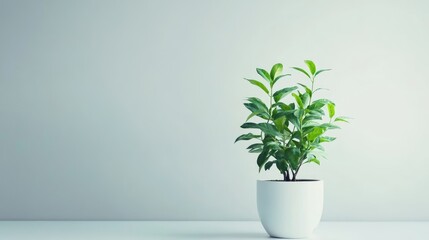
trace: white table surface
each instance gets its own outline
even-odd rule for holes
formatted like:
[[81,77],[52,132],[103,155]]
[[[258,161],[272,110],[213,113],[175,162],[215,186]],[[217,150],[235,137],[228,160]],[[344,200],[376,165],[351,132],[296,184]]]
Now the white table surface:
[[[95,240],[102,239],[106,240],[119,239],[124,240],[137,239],[141,240],[160,239],[269,239],[259,222],[247,221],[238,222],[236,221],[184,221],[179,222],[173,221],[0,221],[0,240],[48,240],[52,239],[59,240],[66,240],[75,239],[84,240],[88,239]],[[392,239],[415,240],[429,240],[429,222],[322,222],[310,239],[331,240],[388,240]]]

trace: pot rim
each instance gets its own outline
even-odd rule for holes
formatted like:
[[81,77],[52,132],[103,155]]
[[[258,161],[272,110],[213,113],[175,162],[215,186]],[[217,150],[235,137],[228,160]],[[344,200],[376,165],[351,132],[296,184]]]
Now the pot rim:
[[262,182],[271,183],[275,184],[273,183],[292,184],[301,184],[318,183],[323,183],[323,180],[319,179],[299,179],[296,181],[292,181],[274,180],[266,180],[258,179],[257,182]]

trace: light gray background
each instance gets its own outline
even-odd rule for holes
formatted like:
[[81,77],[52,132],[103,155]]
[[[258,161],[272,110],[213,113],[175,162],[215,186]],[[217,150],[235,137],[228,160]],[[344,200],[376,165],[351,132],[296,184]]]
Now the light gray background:
[[[255,179],[281,178],[276,171],[258,174],[255,156],[245,151],[246,143],[233,144],[234,139],[243,132],[239,127],[248,114],[242,105],[243,99],[261,92],[244,81],[243,77],[257,77],[254,67],[268,68],[279,61],[289,66],[303,65],[302,59],[313,59],[320,67],[335,69],[321,76],[319,86],[331,89],[327,95],[337,103],[337,112],[355,118],[335,134],[339,139],[327,147],[328,157],[320,167],[309,165],[301,171],[301,178],[320,178],[325,180],[325,205],[324,220],[429,220],[429,158],[427,152],[429,128],[427,123],[428,79],[429,5],[424,1],[188,1],[8,1],[0,0],[0,219],[106,219],[185,220],[256,220]],[[283,85],[304,80],[298,73],[292,80],[284,80]]]

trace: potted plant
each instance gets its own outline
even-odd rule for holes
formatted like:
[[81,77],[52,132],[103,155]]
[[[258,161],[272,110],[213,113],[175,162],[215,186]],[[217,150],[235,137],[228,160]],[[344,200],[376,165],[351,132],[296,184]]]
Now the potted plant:
[[[334,123],[347,121],[345,117],[336,117],[335,104],[327,99],[316,99],[315,94],[322,89],[315,87],[318,75],[331,69],[317,69],[313,61],[305,60],[307,70],[297,67],[291,68],[303,74],[308,78],[307,84],[300,84],[284,88],[274,91],[275,84],[291,74],[282,74],[283,65],[279,63],[274,65],[269,74],[265,69],[256,68],[257,72],[268,84],[252,79],[245,79],[259,88],[267,95],[268,104],[256,97],[249,97],[244,105],[251,112],[241,128],[254,130],[254,132],[241,135],[235,141],[252,140],[257,141],[248,147],[250,153],[258,153],[257,164],[260,170],[268,170],[276,168],[283,175],[282,180],[257,181],[257,206],[260,219],[263,226],[269,235],[273,237],[292,238],[301,238],[308,237],[318,225],[322,214],[323,206],[323,180],[306,180],[297,178],[299,171],[303,165],[310,163],[320,164],[320,160],[323,156],[323,144],[336,139],[325,134],[330,130],[340,128]],[[256,118],[260,119],[258,123],[252,120]]]

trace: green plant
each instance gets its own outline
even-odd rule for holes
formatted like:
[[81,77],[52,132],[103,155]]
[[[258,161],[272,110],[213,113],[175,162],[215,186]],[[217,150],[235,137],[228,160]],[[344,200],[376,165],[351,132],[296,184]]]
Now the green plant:
[[[274,164],[283,176],[284,181],[296,181],[298,172],[303,164],[310,163],[320,164],[320,158],[324,157],[322,143],[334,141],[336,138],[324,135],[328,130],[340,128],[334,122],[347,122],[346,117],[336,117],[335,104],[327,99],[314,99],[314,95],[320,88],[315,89],[315,80],[318,75],[331,69],[317,70],[316,66],[311,60],[305,60],[308,71],[298,67],[291,68],[305,75],[309,81],[309,86],[300,83],[296,86],[283,88],[274,92],[273,89],[277,82],[290,74],[282,74],[283,65],[279,63],[274,65],[269,74],[265,69],[256,68],[257,73],[268,83],[268,87],[260,81],[252,79],[245,79],[252,84],[258,87],[269,96],[269,106],[260,99],[255,97],[249,97],[244,105],[251,112],[246,121],[241,127],[245,129],[257,129],[258,133],[248,133],[240,136],[234,141],[247,140],[258,140],[247,148],[250,153],[258,153],[257,162],[259,169],[269,170]],[[263,120],[259,123],[249,122],[254,116]],[[289,95],[293,96],[290,103],[283,100]],[[302,94],[298,88],[302,87]]]

